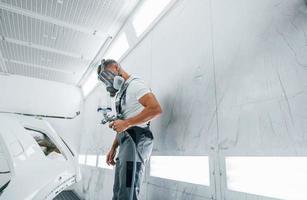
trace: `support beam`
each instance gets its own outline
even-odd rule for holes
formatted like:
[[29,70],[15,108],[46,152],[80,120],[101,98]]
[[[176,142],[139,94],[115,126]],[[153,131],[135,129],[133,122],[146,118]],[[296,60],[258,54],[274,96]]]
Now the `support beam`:
[[40,14],[36,13],[32,11],[14,6],[10,5],[6,3],[0,2],[0,9],[6,10],[10,12],[16,13],[21,15],[36,19],[50,23],[67,28],[77,31],[87,34],[91,35],[96,36],[104,37],[106,35],[101,33],[100,31],[77,25],[72,24],[61,20]]
[[51,67],[40,65],[29,63],[24,62],[11,59],[2,58],[2,61],[7,62],[23,65],[35,68],[48,70],[53,71],[54,71],[67,74],[69,75],[73,75],[75,72],[67,70],[58,69],[54,67]]
[[34,44],[30,42],[20,41],[22,40],[17,40],[15,39],[2,36],[3,40],[7,42],[19,45],[24,46],[41,50],[46,51],[53,53],[59,54],[70,57],[79,59],[83,61],[88,61],[89,63],[91,59],[89,58],[84,58],[83,55],[78,54],[64,51],[48,47],[42,45]]

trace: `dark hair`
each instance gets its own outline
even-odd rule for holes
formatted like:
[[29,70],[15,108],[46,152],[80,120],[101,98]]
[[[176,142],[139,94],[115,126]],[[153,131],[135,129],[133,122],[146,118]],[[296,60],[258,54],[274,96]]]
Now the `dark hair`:
[[112,59],[104,59],[100,62],[102,63],[99,65],[97,69],[97,73],[100,74],[100,72],[104,70],[108,65],[113,64],[118,64],[117,61],[116,61]]

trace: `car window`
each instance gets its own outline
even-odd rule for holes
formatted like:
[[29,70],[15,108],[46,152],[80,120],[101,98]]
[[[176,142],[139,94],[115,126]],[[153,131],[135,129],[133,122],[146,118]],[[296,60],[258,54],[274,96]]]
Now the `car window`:
[[56,160],[66,160],[62,153],[53,141],[49,138],[47,134],[41,131],[25,127],[25,128],[28,132],[35,140],[38,144],[45,155],[46,156],[51,159]]

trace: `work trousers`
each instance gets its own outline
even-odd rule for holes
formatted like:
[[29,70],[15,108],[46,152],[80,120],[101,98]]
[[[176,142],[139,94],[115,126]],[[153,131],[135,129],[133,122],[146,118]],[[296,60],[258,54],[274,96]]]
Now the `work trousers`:
[[[120,146],[118,155],[116,159],[115,176],[113,190],[113,196],[112,200],[130,200],[131,191],[133,191],[133,200],[140,200],[140,189],[142,180],[147,162],[149,159],[152,152],[153,144],[153,137],[151,131],[147,128],[133,127],[124,132],[117,134],[117,139]],[[135,173],[133,190],[131,190],[133,177],[134,167],[134,160],[136,163],[136,168]],[[134,145],[136,149],[133,148],[133,144]]]

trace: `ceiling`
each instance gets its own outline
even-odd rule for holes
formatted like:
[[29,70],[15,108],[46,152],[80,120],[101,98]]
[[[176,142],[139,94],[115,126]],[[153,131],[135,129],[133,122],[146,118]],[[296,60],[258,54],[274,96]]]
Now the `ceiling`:
[[109,36],[114,36],[119,30],[140,0],[0,0],[0,72],[25,76],[54,81],[77,85],[101,47],[105,42]]

